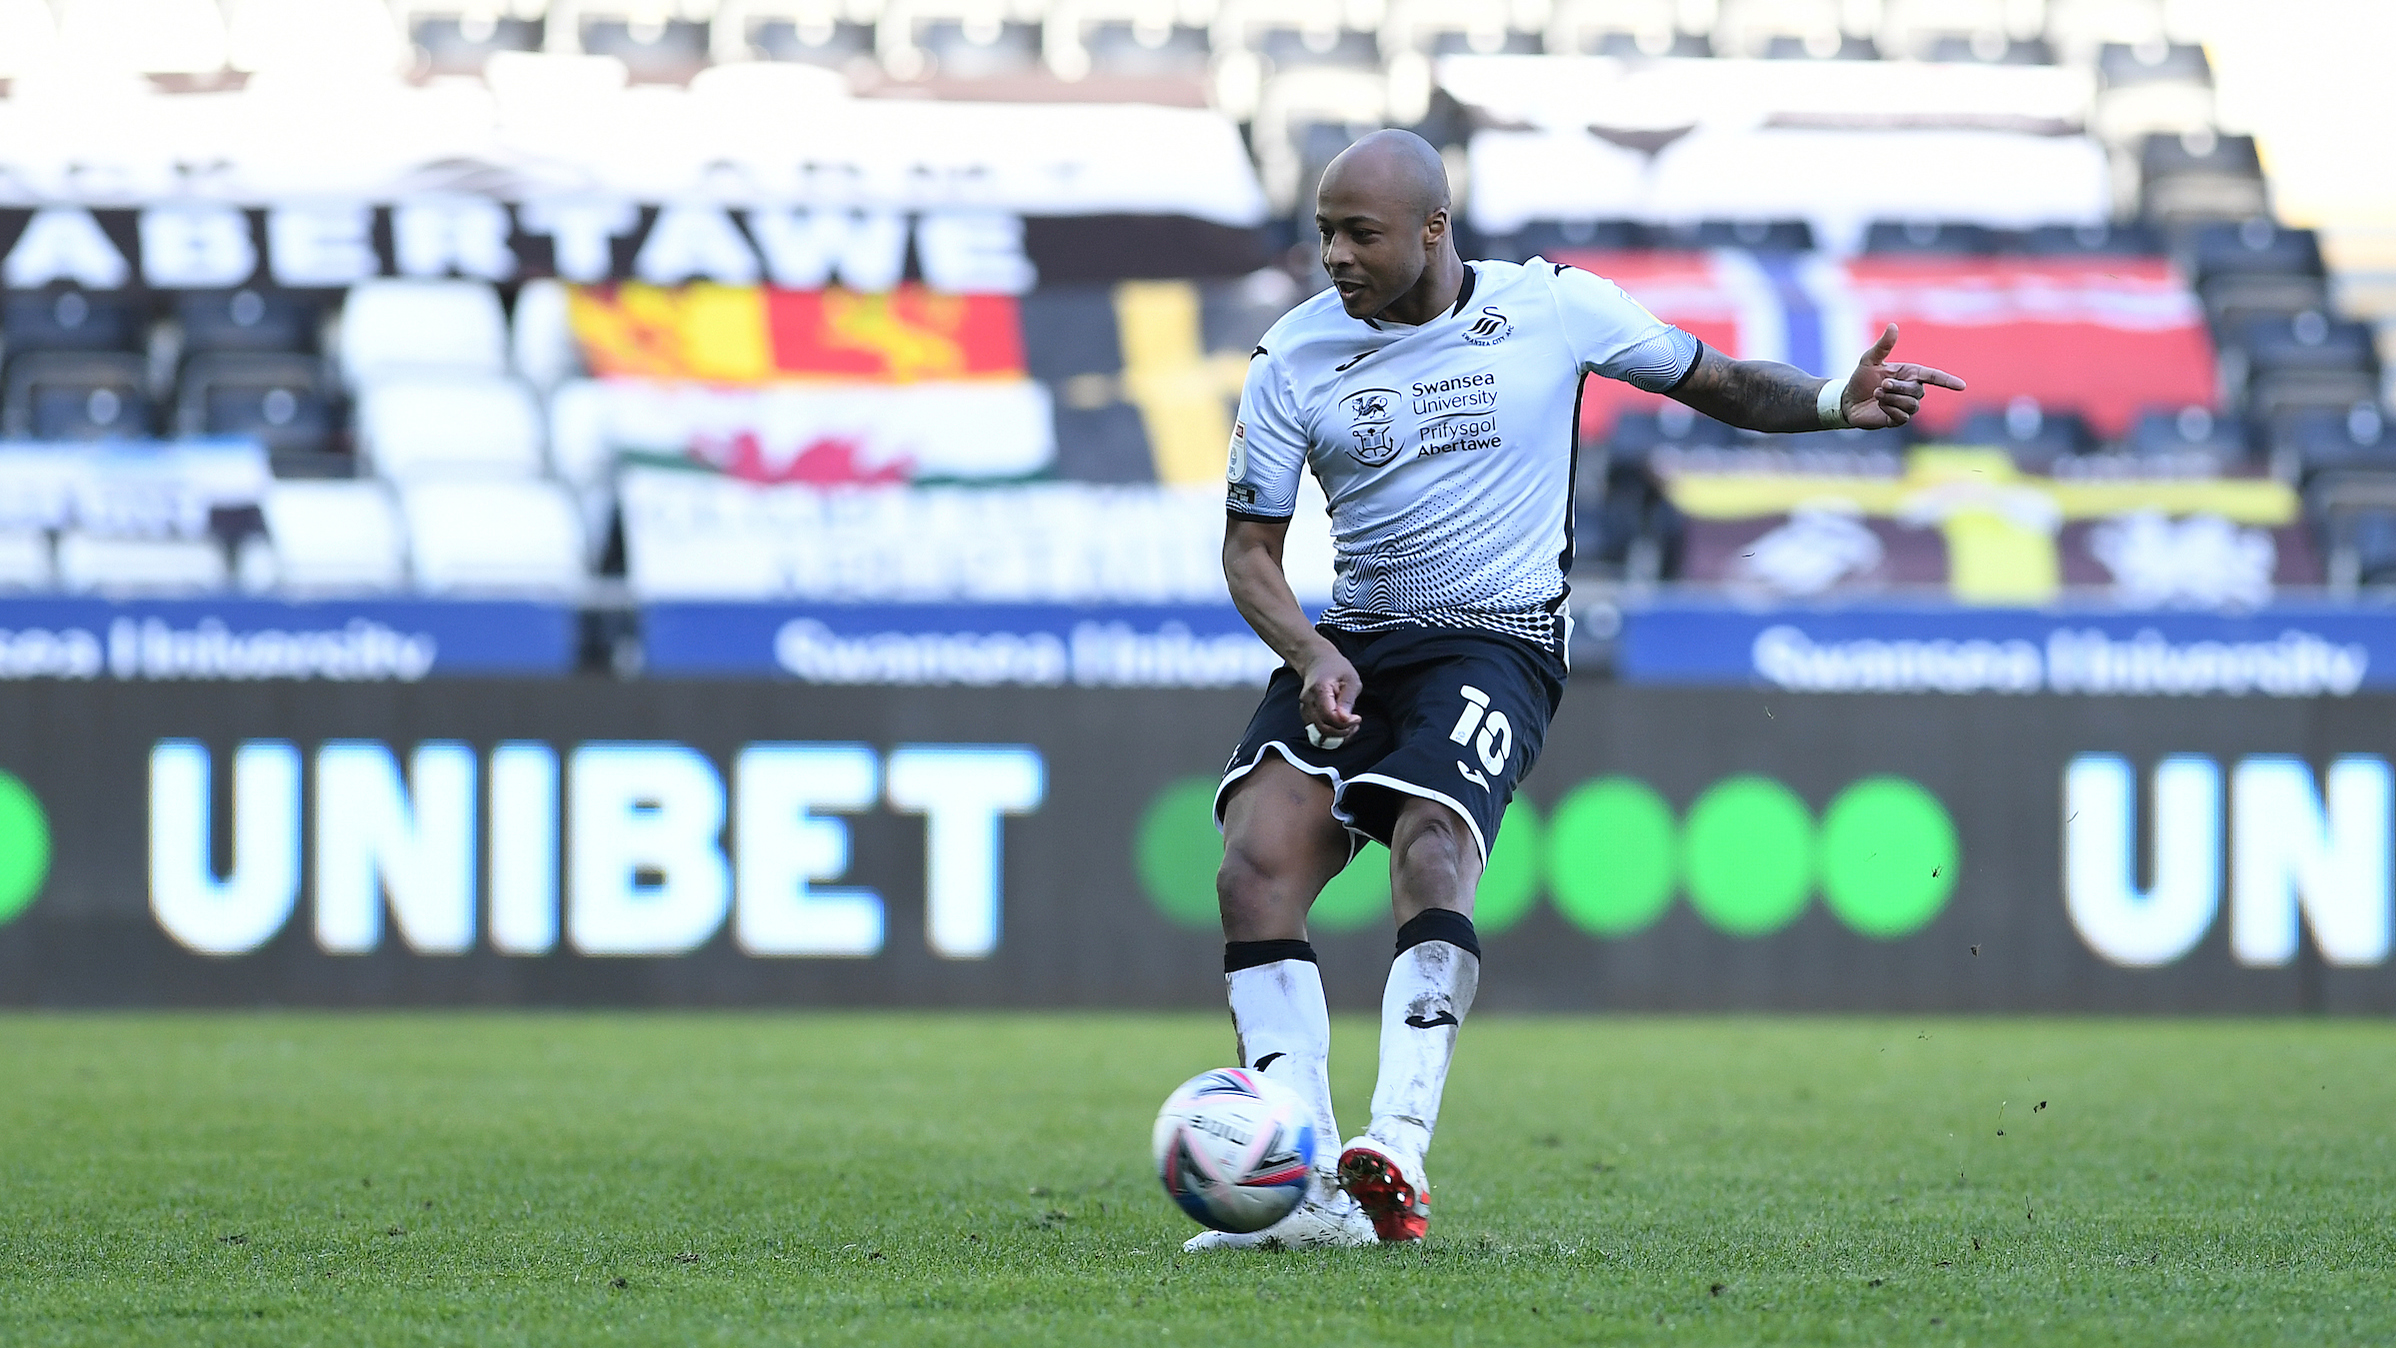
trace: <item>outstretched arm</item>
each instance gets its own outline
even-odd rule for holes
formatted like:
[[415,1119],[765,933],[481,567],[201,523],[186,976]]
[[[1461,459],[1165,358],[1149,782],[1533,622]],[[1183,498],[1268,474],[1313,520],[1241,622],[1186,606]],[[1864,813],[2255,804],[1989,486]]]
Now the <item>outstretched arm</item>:
[[1325,747],[1361,728],[1362,722],[1353,710],[1362,682],[1352,663],[1311,626],[1288,583],[1282,563],[1287,520],[1258,520],[1235,515],[1228,517],[1222,564],[1231,597],[1251,628],[1300,675],[1302,714],[1327,740]]
[[1888,361],[1899,333],[1892,323],[1837,390],[1834,415],[1825,416],[1829,385],[1837,384],[1779,362],[1732,360],[1709,348],[1702,350],[1698,364],[1669,395],[1694,409],[1731,425],[1759,432],[1794,433],[1842,426],[1875,429],[1904,425],[1917,412],[1928,387],[1940,387],[1960,391],[1967,387],[1961,379],[1932,367]]

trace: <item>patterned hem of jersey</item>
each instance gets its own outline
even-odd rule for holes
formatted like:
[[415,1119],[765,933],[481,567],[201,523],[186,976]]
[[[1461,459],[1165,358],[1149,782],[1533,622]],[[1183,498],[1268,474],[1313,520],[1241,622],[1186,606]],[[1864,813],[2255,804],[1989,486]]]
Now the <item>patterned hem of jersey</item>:
[[1557,615],[1543,610],[1515,613],[1436,609],[1410,614],[1383,613],[1335,606],[1326,610],[1319,619],[1324,625],[1355,633],[1383,632],[1408,627],[1450,627],[1493,632],[1522,640],[1540,648],[1552,650],[1558,645],[1559,624]]

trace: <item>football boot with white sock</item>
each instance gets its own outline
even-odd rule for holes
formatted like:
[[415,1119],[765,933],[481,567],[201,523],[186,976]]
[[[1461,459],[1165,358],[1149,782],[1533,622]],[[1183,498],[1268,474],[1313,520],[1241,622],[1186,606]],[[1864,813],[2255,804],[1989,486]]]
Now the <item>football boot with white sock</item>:
[[1371,1246],[1380,1239],[1371,1220],[1351,1197],[1335,1188],[1325,1194],[1308,1196],[1288,1217],[1262,1231],[1250,1233],[1207,1231],[1184,1242],[1185,1252],[1254,1249],[1274,1250]]
[[1420,1157],[1368,1133],[1348,1142],[1338,1163],[1342,1185],[1368,1219],[1379,1242],[1402,1243],[1422,1240],[1427,1230],[1429,1211],[1427,1178]]

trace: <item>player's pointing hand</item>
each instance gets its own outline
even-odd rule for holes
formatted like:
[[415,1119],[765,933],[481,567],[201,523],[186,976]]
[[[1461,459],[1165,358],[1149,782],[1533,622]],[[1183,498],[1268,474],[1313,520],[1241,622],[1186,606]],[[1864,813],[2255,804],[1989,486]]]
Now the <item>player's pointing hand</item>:
[[1864,354],[1841,394],[1840,406],[1848,425],[1865,429],[1879,429],[1905,425],[1918,412],[1927,388],[1938,387],[1962,392],[1966,387],[1964,380],[1936,368],[1888,360],[1898,340],[1898,326],[1891,322],[1873,347]]

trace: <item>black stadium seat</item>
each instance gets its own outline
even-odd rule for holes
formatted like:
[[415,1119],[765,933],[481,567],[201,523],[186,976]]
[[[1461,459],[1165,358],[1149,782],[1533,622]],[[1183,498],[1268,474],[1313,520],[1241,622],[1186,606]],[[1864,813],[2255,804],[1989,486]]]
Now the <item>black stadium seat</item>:
[[2136,455],[2153,457],[2206,453],[2225,466],[2245,460],[2249,452],[2249,441],[2240,423],[2202,406],[2152,409],[2139,416],[2126,447]]
[[320,315],[316,301],[294,292],[265,287],[253,287],[234,290],[185,291],[176,298],[175,313],[181,329],[181,347],[186,356],[210,352],[247,351],[300,353],[316,350]]
[[136,351],[146,343],[146,312],[139,301],[125,293],[61,288],[9,291],[0,296],[0,335],[10,356],[29,351]]
[[2306,477],[2319,472],[2358,469],[2396,469],[2396,427],[2376,404],[2365,402],[2345,408],[2300,408],[2280,415],[2272,428],[2274,468],[2286,477]]
[[416,51],[417,71],[424,75],[480,75],[490,55],[500,51],[538,52],[543,47],[545,25],[542,19],[472,14],[421,14],[411,18],[409,36]]
[[255,438],[272,453],[322,453],[332,448],[335,423],[333,405],[320,362],[309,356],[256,353],[218,353],[195,356],[184,369],[175,411],[175,432],[181,436],[243,436]]
[[1867,227],[1863,252],[1885,254],[1914,254],[1971,256],[1992,254],[1999,250],[2002,239],[1997,231],[1987,226],[1969,222],[1933,221],[1884,221],[1875,221]]
[[2153,256],[2163,253],[2163,240],[2151,227],[2137,223],[2062,225],[2037,226],[2021,233],[2018,242],[2023,251],[2034,256]]
[[1652,242],[1659,247],[1707,249],[1732,248],[1774,253],[1812,251],[1815,242],[1810,224],[1802,219],[1763,220],[1717,220],[1702,220],[1692,225],[1674,226],[1654,231]]
[[2045,410],[2033,398],[2017,398],[2003,408],[1984,408],[1968,414],[1948,439],[1963,445],[2003,447],[2026,469],[2043,472],[2057,458],[2088,453],[2097,441],[2085,419],[2075,412]]
[[2159,83],[2211,85],[2211,72],[2203,48],[2198,45],[2107,43],[2100,48],[2098,59],[2098,76],[2107,89]]
[[874,52],[874,31],[870,25],[845,22],[806,23],[790,18],[760,18],[749,21],[745,38],[751,49],[764,59],[839,68],[859,59],[871,60]]
[[146,385],[148,371],[145,357],[115,352],[32,351],[10,361],[4,396],[0,396],[0,435],[13,439],[64,441],[147,439],[154,434]]
[[707,24],[675,18],[654,24],[641,23],[620,15],[588,16],[581,20],[579,36],[583,53],[616,57],[625,62],[632,83],[685,84],[710,62],[710,36]]

